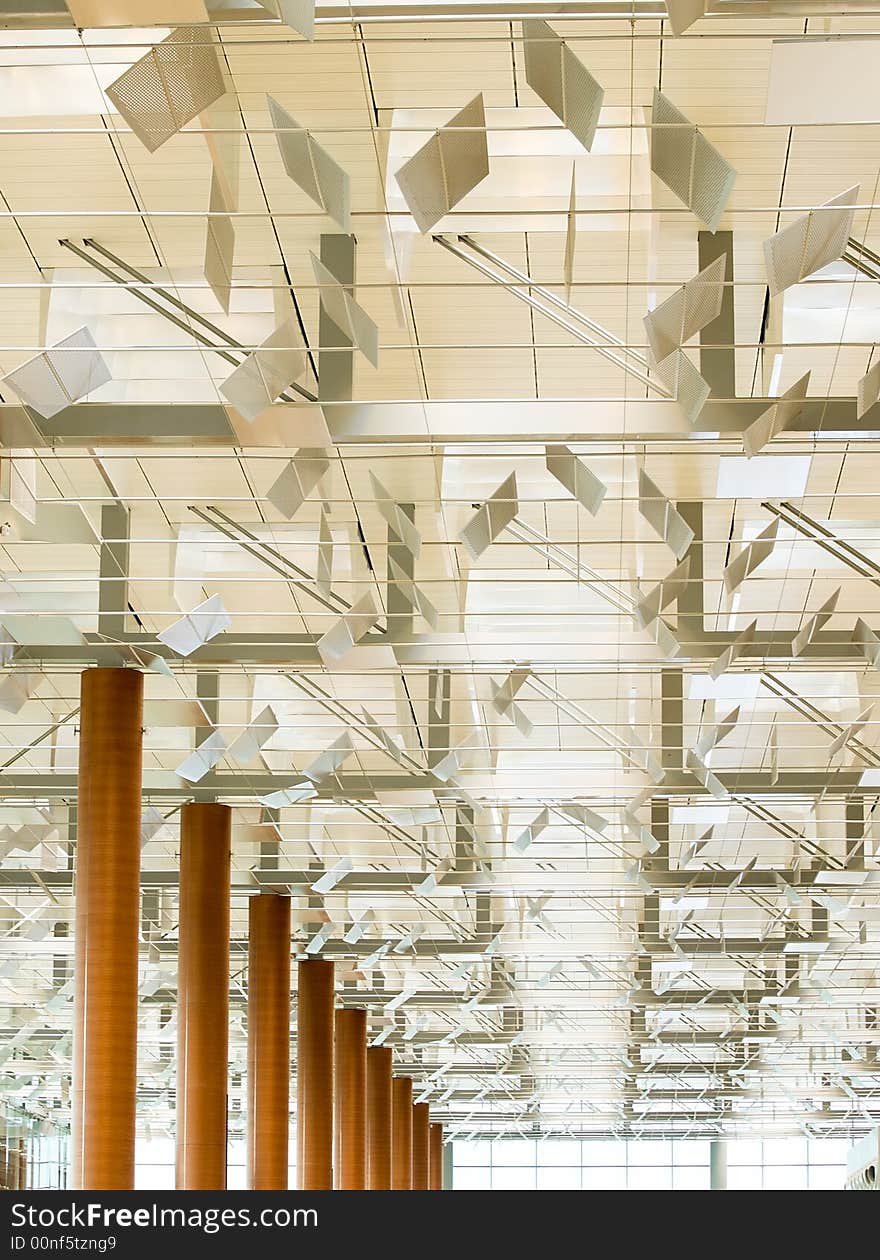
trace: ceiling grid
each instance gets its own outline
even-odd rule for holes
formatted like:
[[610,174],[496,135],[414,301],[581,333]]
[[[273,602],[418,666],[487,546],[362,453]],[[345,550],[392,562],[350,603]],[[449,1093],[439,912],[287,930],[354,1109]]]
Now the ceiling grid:
[[[344,1003],[368,1008],[370,1040],[389,1045],[449,1135],[718,1136],[769,1133],[848,1137],[880,1123],[880,674],[880,552],[877,505],[880,115],[867,85],[842,106],[830,63],[804,121],[776,116],[789,58],[880,40],[880,4],[708,4],[692,24],[656,3],[556,5],[317,5],[314,41],[283,24],[276,4],[221,6],[178,26],[101,24],[102,0],[5,24],[0,34],[0,1044],[7,1098],[64,1122],[69,1100],[79,672],[95,662],[145,669],[139,1121],[143,1134],[174,1131],[174,1078],[164,1051],[176,990],[179,811],[191,799],[233,805],[231,1131],[242,1124],[248,898],[264,888],[291,893],[295,954],[336,959]],[[160,66],[160,78],[163,131],[114,85],[143,59]]]

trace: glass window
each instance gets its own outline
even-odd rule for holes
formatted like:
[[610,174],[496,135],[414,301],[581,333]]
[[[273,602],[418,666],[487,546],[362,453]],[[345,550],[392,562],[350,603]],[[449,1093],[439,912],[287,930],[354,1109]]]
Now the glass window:
[[672,1190],[672,1169],[668,1168],[643,1166],[637,1167],[630,1166],[628,1173],[628,1190]]
[[595,1139],[581,1141],[581,1156],[583,1165],[604,1167],[625,1166],[627,1161],[627,1143],[619,1141]]
[[174,1165],[176,1154],[174,1141],[170,1138],[153,1137],[136,1140],[136,1163],[156,1165]]
[[491,1173],[492,1181],[492,1188],[496,1190],[534,1190],[536,1186],[536,1172],[534,1168],[524,1167],[497,1167],[493,1165]]
[[763,1188],[767,1190],[807,1190],[807,1167],[803,1165],[784,1166],[780,1165],[765,1165],[764,1169]]
[[761,1141],[755,1141],[738,1139],[727,1143],[727,1164],[750,1165],[760,1167],[763,1162],[762,1155],[762,1145]]
[[845,1165],[851,1143],[845,1139],[821,1139],[809,1141],[809,1161],[811,1165],[836,1164]]
[[616,1168],[584,1167],[582,1171],[582,1186],[584,1190],[625,1190],[627,1185],[625,1168]]
[[672,1189],[677,1190],[710,1190],[710,1170],[708,1166],[685,1166],[674,1167],[672,1175]]
[[581,1143],[575,1140],[565,1139],[546,1139],[537,1143],[537,1162],[539,1166],[579,1166],[581,1161]]
[[806,1165],[808,1159],[806,1138],[777,1138],[763,1141],[763,1164],[768,1165],[790,1165],[801,1164]]
[[141,1164],[136,1166],[135,1175],[135,1190],[175,1190],[175,1172],[174,1165]]
[[727,1175],[727,1190],[762,1190],[762,1169],[760,1165],[743,1165],[741,1166],[728,1166]]
[[632,1140],[627,1143],[627,1157],[630,1166],[669,1166],[672,1160],[671,1143],[657,1140],[645,1141]]
[[809,1168],[808,1175],[809,1190],[844,1190],[846,1172],[845,1165],[814,1165]]
[[489,1167],[479,1167],[455,1165],[453,1171],[453,1184],[455,1190],[487,1190],[492,1188],[491,1173]]
[[491,1144],[491,1154],[493,1167],[497,1166],[522,1165],[534,1165],[536,1161],[536,1142],[531,1139],[498,1139]]
[[711,1142],[702,1140],[680,1140],[671,1142],[673,1163],[677,1166],[684,1165],[709,1165]]
[[453,1161],[455,1165],[464,1165],[489,1166],[490,1160],[492,1143],[485,1140],[456,1140],[453,1144]]
[[579,1167],[538,1167],[537,1174],[537,1189],[542,1190],[581,1190],[581,1171]]

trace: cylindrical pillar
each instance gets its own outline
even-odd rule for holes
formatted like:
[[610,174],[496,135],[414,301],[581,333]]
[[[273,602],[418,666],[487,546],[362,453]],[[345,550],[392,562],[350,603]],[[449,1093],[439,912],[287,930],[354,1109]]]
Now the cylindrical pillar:
[[17,1189],[22,1190],[28,1188],[28,1164],[26,1142],[24,1138],[19,1139],[18,1162],[18,1174]]
[[290,1035],[290,898],[263,893],[249,900],[248,1000],[248,1072],[247,1149],[248,1187],[253,1190],[287,1190],[288,1184]]
[[413,1103],[412,1149],[412,1190],[429,1190],[429,1105],[425,1103]]
[[412,1096],[412,1079],[407,1077],[394,1077],[392,1085],[392,1190],[412,1190],[412,1147],[413,1125]]
[[81,691],[75,906],[75,979],[72,1102],[73,1189],[132,1190],[134,1185],[138,980],[139,884],[141,813],[143,675],[136,670],[96,668],[82,673]]
[[366,1190],[366,1134],[367,1112],[366,1084],[367,1062],[367,1013],[365,1009],[352,1009],[337,1010],[335,1026],[335,1085],[334,1108],[336,1142],[334,1164],[336,1190]]
[[710,1190],[727,1190],[727,1148],[725,1140],[712,1140],[710,1144]]
[[384,1046],[372,1046],[367,1048],[367,1189],[372,1190],[391,1190],[392,1141],[392,1049]]
[[443,1190],[443,1125],[438,1123],[431,1123],[429,1131],[429,1189],[434,1190]]
[[178,1041],[176,1131],[176,1188],[180,1190],[225,1190],[226,1184],[230,896],[231,808],[215,803],[188,803],[181,808],[178,983]]
[[298,1182],[300,1190],[333,1190],[334,978],[334,963],[321,959],[309,959],[298,964],[297,1027],[297,1128]]

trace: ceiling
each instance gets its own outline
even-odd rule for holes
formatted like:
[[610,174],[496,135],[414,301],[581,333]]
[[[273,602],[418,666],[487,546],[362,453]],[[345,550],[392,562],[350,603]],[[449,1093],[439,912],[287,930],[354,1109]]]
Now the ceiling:
[[[449,1134],[702,1135],[806,1130],[812,1136],[859,1134],[880,1117],[880,713],[872,631],[880,636],[879,406],[857,407],[859,384],[875,362],[880,286],[858,245],[880,253],[880,115],[836,121],[830,79],[815,81],[817,122],[764,121],[779,41],[804,40],[828,53],[880,36],[880,5],[722,4],[675,38],[659,4],[479,5],[320,6],[312,43],[257,5],[217,5],[191,30],[213,46],[230,91],[151,154],[102,92],[171,28],[75,28],[64,4],[8,4],[0,41],[0,362],[3,375],[85,326],[109,371],[106,382],[47,419],[0,381],[0,617],[7,642],[0,693],[0,1043],[7,1098],[64,1120],[69,1093],[79,671],[94,663],[146,667],[139,1098],[142,1132],[173,1126],[179,806],[191,798],[233,805],[231,1131],[242,1127],[248,897],[264,888],[292,894],[296,953],[336,959],[340,1002],[369,1008],[371,1039],[387,1043]],[[402,163],[480,92],[485,106],[490,175],[421,235],[394,178]],[[712,393],[693,425],[651,366],[643,318],[721,252],[728,258],[722,313],[686,345]],[[650,169],[655,89],[688,117],[738,174],[714,236]],[[597,134],[588,153],[526,82],[521,14],[542,15],[605,90]],[[763,241],[857,184],[847,257],[770,297]],[[351,237],[285,171],[267,92],[350,177]],[[281,325],[307,353],[286,397],[248,420],[220,392],[231,368]],[[333,322],[309,253],[320,255],[378,331],[378,367]],[[742,434],[809,371],[806,401],[751,460]],[[214,226],[235,238],[228,313],[205,277],[206,239]],[[219,617],[188,656],[157,637],[209,598]],[[776,543],[738,586],[723,572],[774,521]],[[211,181],[238,188],[218,211]],[[276,488],[281,475],[300,482],[292,500]]]

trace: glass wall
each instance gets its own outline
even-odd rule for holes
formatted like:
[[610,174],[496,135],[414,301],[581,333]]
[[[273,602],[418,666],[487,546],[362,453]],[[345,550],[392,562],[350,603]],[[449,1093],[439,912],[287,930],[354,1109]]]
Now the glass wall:
[[[710,1188],[710,1141],[684,1139],[671,1141],[540,1139],[504,1139],[458,1141],[453,1142],[453,1189],[592,1190],[698,1190]],[[843,1189],[849,1141],[793,1139],[727,1141],[727,1189]]]
[[804,1138],[776,1138],[761,1140],[732,1140],[727,1143],[727,1189],[772,1190],[840,1190],[844,1188],[847,1152],[852,1144],[846,1140],[808,1140]]
[[[710,1188],[710,1142],[706,1140],[591,1140],[514,1138],[508,1139],[453,1141],[453,1189],[540,1190],[706,1190]],[[838,1190],[844,1187],[849,1140],[790,1138],[758,1140],[732,1139],[725,1142],[728,1190]],[[172,1189],[174,1185],[174,1144],[170,1138],[155,1137],[137,1142],[137,1189]],[[228,1188],[245,1189],[246,1151],[243,1139],[230,1140],[228,1151]],[[290,1143],[290,1186],[295,1186],[296,1146]]]
[[6,1104],[0,1107],[0,1187],[11,1189],[62,1189],[68,1186],[70,1143],[68,1131],[57,1126],[51,1118],[35,1116],[19,1108]]
[[[136,1145],[135,1188],[139,1190],[173,1190],[175,1186],[175,1144],[171,1137],[153,1136],[149,1138],[138,1137]],[[227,1149],[227,1189],[232,1190],[246,1190],[246,1143],[244,1138],[230,1138]],[[289,1186],[293,1189],[296,1185],[296,1139],[292,1137],[289,1148]]]

